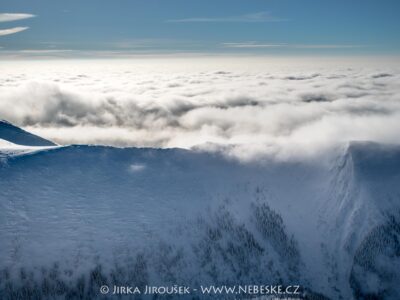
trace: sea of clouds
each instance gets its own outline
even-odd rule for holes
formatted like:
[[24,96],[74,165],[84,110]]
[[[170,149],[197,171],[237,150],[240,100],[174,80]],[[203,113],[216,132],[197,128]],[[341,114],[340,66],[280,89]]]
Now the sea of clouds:
[[262,58],[247,60],[243,58],[206,58],[158,59],[144,58],[121,61],[117,60],[15,61],[2,62],[3,66],[0,75],[0,117],[44,137],[61,144],[98,144],[118,146],[203,148],[208,149],[223,149],[229,153],[244,159],[270,154],[284,158],[301,155],[311,156],[337,145],[356,140],[398,143],[400,128],[400,65],[387,63],[370,65],[363,63],[307,61],[301,64],[283,60],[272,62]]

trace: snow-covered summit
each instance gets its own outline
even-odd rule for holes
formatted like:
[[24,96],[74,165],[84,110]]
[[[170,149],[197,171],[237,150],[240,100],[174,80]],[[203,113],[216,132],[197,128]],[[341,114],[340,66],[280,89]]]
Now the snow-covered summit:
[[15,144],[29,146],[56,146],[56,144],[50,141],[38,136],[28,132],[14,125],[9,122],[4,120],[0,120],[0,139],[6,140]]

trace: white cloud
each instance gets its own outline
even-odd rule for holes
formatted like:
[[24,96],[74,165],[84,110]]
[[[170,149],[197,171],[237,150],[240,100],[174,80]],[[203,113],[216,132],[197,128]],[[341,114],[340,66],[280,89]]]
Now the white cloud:
[[6,22],[20,20],[30,18],[32,18],[36,16],[32,14],[20,13],[0,13],[0,22]]
[[344,49],[355,48],[366,47],[361,45],[339,44],[290,44],[268,43],[260,43],[252,41],[253,42],[238,42],[236,43],[232,42],[222,43],[222,46],[228,48],[285,48],[306,49]]
[[256,12],[258,13],[247,14],[238,16],[218,17],[200,17],[188,18],[168,20],[167,22],[174,23],[186,23],[195,22],[199,23],[216,22],[243,22],[247,23],[268,22],[275,22],[286,21],[286,19],[278,18],[273,16],[268,12]]
[[298,44],[296,45],[290,45],[294,48],[313,49],[336,49],[355,48],[359,48],[366,47],[365,45],[361,45],[343,44]]
[[65,53],[72,52],[75,50],[67,49],[27,49],[23,50],[20,50],[16,52],[26,54],[31,54],[35,55],[35,54],[39,55],[44,54],[52,54]]
[[283,59],[275,65],[266,63],[261,58],[252,62],[248,60],[226,60],[219,58],[214,61],[185,59],[177,60],[149,60],[75,62],[61,63],[56,61],[47,63],[24,62],[5,65],[0,76],[0,118],[4,118],[38,134],[62,144],[77,143],[104,144],[118,146],[181,147],[219,148],[232,155],[249,158],[270,154],[286,157],[314,153],[338,144],[354,140],[369,140],[378,142],[397,143],[400,129],[400,69],[395,66],[381,67],[354,66],[347,62],[320,63],[314,59],[305,66],[291,64]]
[[288,45],[282,44],[274,44],[264,43],[248,42],[245,42],[241,43],[225,43],[221,44],[225,47],[230,48],[266,48],[285,47]]
[[4,29],[0,30],[0,36],[2,36],[14,34],[29,29],[29,27],[13,27],[15,28]]

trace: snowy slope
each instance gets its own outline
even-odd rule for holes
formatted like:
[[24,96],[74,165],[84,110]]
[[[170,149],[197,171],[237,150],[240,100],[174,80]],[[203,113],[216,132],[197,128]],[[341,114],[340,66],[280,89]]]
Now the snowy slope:
[[317,161],[297,162],[270,161],[262,163],[241,163],[227,158],[220,154],[176,149],[122,148],[95,146],[73,146],[44,149],[22,155],[3,152],[0,172],[0,292],[14,299],[28,299],[38,295],[44,299],[59,296],[68,299],[99,297],[98,289],[103,283],[132,285],[183,284],[194,286],[201,284],[299,284],[311,293],[317,293],[333,299],[361,299],[367,295],[376,295],[384,299],[396,299],[400,294],[396,281],[399,276],[399,258],[400,186],[400,147],[363,143],[354,143],[337,152],[337,159],[329,163]]
[[0,140],[0,158],[4,159],[11,156],[21,155],[35,152],[44,150],[59,147],[57,146],[28,146],[15,144],[5,140],[1,139]]
[[43,138],[25,131],[20,128],[15,126],[8,122],[0,119],[0,139],[6,140],[15,144],[29,146],[55,146],[56,144]]

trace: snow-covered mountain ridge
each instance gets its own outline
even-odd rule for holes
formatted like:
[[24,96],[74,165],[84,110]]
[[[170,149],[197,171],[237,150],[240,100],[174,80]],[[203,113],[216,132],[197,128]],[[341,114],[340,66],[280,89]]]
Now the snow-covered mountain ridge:
[[28,132],[4,120],[0,120],[0,138],[8,141],[18,145],[31,146],[56,146],[56,144],[43,138]]
[[397,299],[400,294],[399,288],[400,236],[400,147],[396,146],[357,142],[337,151],[336,159],[329,162],[313,161],[275,161],[242,163],[218,153],[178,149],[126,148],[77,145],[39,149],[24,153],[3,152],[0,167],[0,293],[4,299],[78,299],[103,298],[98,291],[102,284],[156,285],[245,284],[298,284],[308,291],[308,299],[366,299]]

